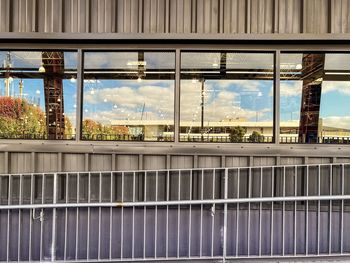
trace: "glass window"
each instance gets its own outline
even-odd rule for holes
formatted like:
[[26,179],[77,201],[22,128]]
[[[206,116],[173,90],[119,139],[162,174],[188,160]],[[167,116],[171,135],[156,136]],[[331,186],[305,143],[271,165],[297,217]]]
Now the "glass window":
[[166,141],[173,141],[174,137],[174,92],[175,70],[175,52],[127,51],[119,52],[84,52],[84,77],[83,108],[82,139],[87,140]]
[[281,75],[281,88],[280,141],[284,143],[350,143],[350,109],[349,105],[350,99],[350,54],[306,52],[307,53],[285,53],[281,54],[281,63],[280,67]]
[[0,138],[5,139],[75,139],[76,102],[76,96],[77,52],[57,51],[50,51],[0,51],[1,70],[0,75]]
[[274,57],[273,53],[261,53],[231,52],[222,51],[218,52],[181,52],[181,84],[180,131],[180,141],[213,142],[273,142],[273,87]]

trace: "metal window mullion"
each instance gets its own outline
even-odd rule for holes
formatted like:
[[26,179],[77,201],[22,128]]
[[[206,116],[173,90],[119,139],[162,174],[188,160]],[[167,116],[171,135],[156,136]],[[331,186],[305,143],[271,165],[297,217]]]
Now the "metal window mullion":
[[84,60],[83,51],[80,49],[78,49],[77,56],[77,91],[76,95],[77,99],[76,104],[77,105],[76,110],[76,134],[75,139],[78,143],[81,139],[82,131],[82,123],[83,115],[82,117],[83,107],[83,99],[84,79],[83,75],[84,69],[83,71],[84,64]]
[[274,106],[273,104],[274,112],[274,136],[275,144],[279,145],[280,141],[280,50],[276,50],[274,56]]
[[177,143],[179,142],[180,130],[180,84],[181,58],[181,54],[180,49],[176,49],[175,58],[175,90],[174,95],[175,93],[174,104],[174,118],[175,116],[174,125],[174,142]]

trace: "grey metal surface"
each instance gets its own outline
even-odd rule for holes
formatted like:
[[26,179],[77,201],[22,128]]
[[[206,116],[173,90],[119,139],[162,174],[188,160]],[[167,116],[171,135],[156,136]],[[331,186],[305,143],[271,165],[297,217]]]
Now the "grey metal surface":
[[226,34],[245,33],[253,34],[268,33],[282,34],[287,33],[350,33],[349,18],[349,0],[343,0],[211,0],[0,0],[0,32],[73,32],[86,33],[90,32],[97,33],[165,33],[222,33]]
[[350,206],[350,164],[317,164],[309,165],[269,166],[205,169],[191,169],[146,171],[61,173],[0,175],[0,262],[21,261],[89,261],[94,262],[98,260],[121,261],[213,260],[275,260],[338,257],[345,259],[350,255]]

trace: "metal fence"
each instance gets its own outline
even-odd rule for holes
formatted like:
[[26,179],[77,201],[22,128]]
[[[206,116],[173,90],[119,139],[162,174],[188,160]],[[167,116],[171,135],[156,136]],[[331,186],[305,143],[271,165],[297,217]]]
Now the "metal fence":
[[144,171],[64,173],[0,175],[0,261],[95,261],[210,260],[222,261],[237,259],[321,257],[350,255],[350,164],[320,164],[316,165],[304,165],[257,167]]

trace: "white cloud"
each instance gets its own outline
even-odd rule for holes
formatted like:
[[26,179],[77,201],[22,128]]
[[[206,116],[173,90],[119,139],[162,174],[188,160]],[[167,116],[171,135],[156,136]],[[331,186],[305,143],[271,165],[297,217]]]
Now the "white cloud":
[[326,93],[336,91],[344,95],[350,96],[350,82],[344,81],[324,81],[322,85],[322,93]]
[[280,96],[282,97],[301,96],[302,92],[302,81],[281,81],[280,84]]
[[350,116],[332,116],[328,117],[322,118],[323,122],[323,126],[333,127],[346,129],[350,129]]

